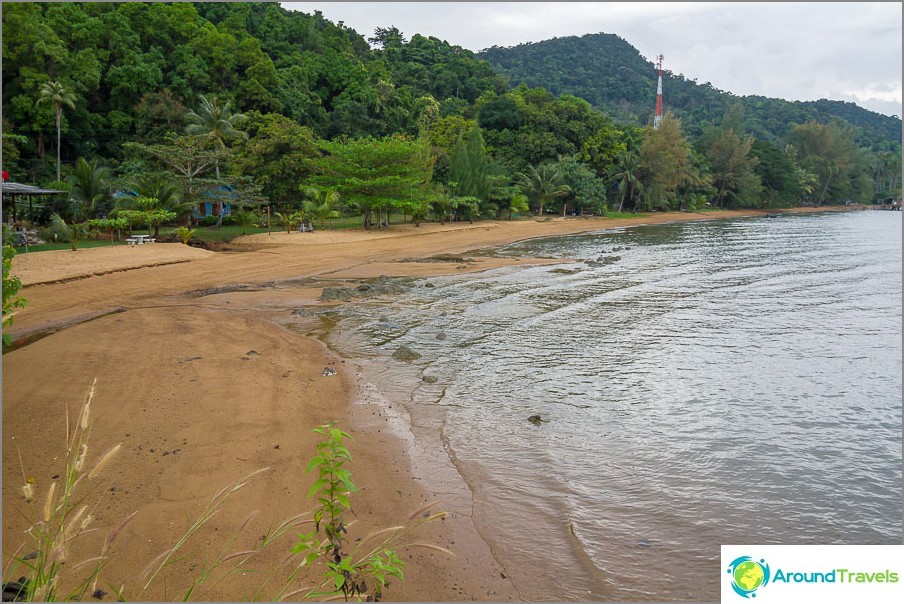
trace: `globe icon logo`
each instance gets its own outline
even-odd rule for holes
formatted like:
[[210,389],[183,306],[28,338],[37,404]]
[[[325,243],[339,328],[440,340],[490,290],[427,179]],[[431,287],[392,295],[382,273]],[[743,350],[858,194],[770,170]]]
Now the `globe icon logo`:
[[751,598],[756,597],[755,591],[768,584],[770,577],[770,572],[769,567],[764,560],[756,561],[748,556],[741,556],[732,561],[727,570],[728,574],[732,576],[732,588],[739,595],[746,598]]

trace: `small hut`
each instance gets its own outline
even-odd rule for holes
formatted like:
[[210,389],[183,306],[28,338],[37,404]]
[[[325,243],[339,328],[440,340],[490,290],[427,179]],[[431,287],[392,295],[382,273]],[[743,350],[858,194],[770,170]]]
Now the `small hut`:
[[67,194],[67,191],[52,189],[47,189],[34,186],[11,182],[2,182],[2,192],[3,222],[9,224],[15,224],[21,221],[27,220],[32,223],[45,220],[56,210],[55,205],[57,195]]

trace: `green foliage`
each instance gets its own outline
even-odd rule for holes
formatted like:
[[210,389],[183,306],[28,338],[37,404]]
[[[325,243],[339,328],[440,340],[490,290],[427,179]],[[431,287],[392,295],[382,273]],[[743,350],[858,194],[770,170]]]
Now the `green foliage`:
[[344,200],[356,204],[364,214],[364,225],[366,229],[373,225],[373,213],[378,212],[377,225],[385,225],[384,218],[393,210],[413,215],[423,213],[434,193],[431,185],[433,158],[424,140],[412,140],[402,137],[388,137],[383,139],[367,138],[342,141],[320,142],[326,156],[317,161],[319,175],[310,179],[315,185],[337,191]]
[[5,330],[12,325],[16,309],[23,308],[27,305],[27,300],[17,295],[22,286],[20,277],[10,275],[12,258],[16,255],[16,251],[11,245],[3,245],[2,250],[2,325],[3,329],[2,342],[4,348],[11,343],[11,337]]
[[304,213],[312,219],[318,220],[321,229],[323,229],[325,221],[329,221],[331,226],[332,220],[340,217],[340,213],[334,209],[340,202],[340,196],[337,191],[326,189],[319,189],[315,187],[305,187],[302,192],[308,199],[304,204]]
[[72,203],[72,216],[77,220],[84,220],[92,218],[98,213],[108,211],[112,203],[111,187],[110,183],[111,175],[110,170],[95,159],[89,161],[82,157],[79,157],[69,176],[68,181],[71,187],[70,196]]
[[642,198],[646,211],[677,208],[679,187],[692,176],[691,157],[691,147],[681,130],[681,121],[668,112],[664,115],[659,129],[647,128],[639,152],[640,163],[642,167],[641,181],[643,185]]
[[707,152],[712,175],[712,182],[717,191],[715,202],[719,207],[752,207],[759,205],[760,179],[754,170],[759,160],[749,155],[753,142],[753,137],[746,137],[742,140],[732,128],[724,128]]
[[196,230],[183,226],[179,226],[173,233],[181,240],[183,244],[188,245],[189,241],[195,234]]
[[[329,424],[314,429],[325,438],[317,446],[318,454],[311,459],[305,471],[309,472],[316,471],[316,478],[309,490],[308,497],[316,500],[318,505],[314,513],[315,530],[306,534],[298,534],[299,540],[292,549],[293,554],[303,554],[305,564],[310,564],[318,559],[326,560],[325,584],[331,587],[326,592],[309,594],[317,597],[341,593],[347,602],[349,598],[361,599],[367,595],[369,600],[378,601],[392,576],[402,581],[404,564],[390,546],[380,546],[357,558],[352,554],[342,552],[347,542],[346,535],[348,531],[343,514],[351,510],[349,497],[356,489],[346,465],[351,462],[351,455],[342,440],[350,438],[348,434]],[[321,541],[319,535],[321,527],[326,538]]]
[[291,233],[297,227],[301,224],[306,221],[307,217],[303,209],[295,212],[288,212],[282,213],[278,212],[274,213],[274,216],[282,226],[286,228],[287,233]]
[[241,208],[232,212],[231,217],[236,225],[240,226],[242,230],[242,235],[246,235],[249,228],[257,227],[258,219],[258,215],[253,211],[243,208]]
[[526,172],[517,174],[517,184],[525,195],[537,205],[537,216],[543,217],[545,205],[554,200],[572,193],[571,188],[564,184],[562,174],[555,165],[546,163],[538,167],[532,167]]
[[107,232],[110,237],[111,245],[115,243],[114,236],[114,232],[126,230],[128,227],[128,221],[124,218],[121,217],[117,218],[92,219],[88,221],[88,226],[91,230]]
[[87,222],[78,222],[68,223],[58,214],[56,213],[51,216],[51,228],[68,242],[72,251],[77,251],[81,241],[87,238],[91,230]]
[[257,183],[261,185],[263,194],[273,201],[283,204],[291,202],[300,183],[304,182],[312,173],[314,161],[320,154],[314,134],[309,128],[301,126],[289,118],[276,114],[263,115],[255,111],[248,113],[247,123],[248,141],[236,150],[236,164],[242,172],[254,178]]

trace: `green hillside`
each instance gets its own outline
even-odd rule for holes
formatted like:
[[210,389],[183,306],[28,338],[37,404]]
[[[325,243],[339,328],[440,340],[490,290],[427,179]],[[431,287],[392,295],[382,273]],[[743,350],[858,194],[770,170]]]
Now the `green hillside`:
[[[508,77],[512,86],[524,83],[532,87],[543,87],[557,95],[571,94],[582,98],[621,121],[644,125],[650,120],[654,109],[657,73],[654,64],[642,57],[636,49],[617,35],[600,33],[574,37],[565,37],[510,47],[492,47],[476,55],[488,61],[500,72]],[[785,138],[795,125],[813,120],[824,123],[838,117],[857,128],[857,142],[877,151],[901,149],[902,120],[866,110],[852,103],[824,100],[809,102],[795,102],[758,96],[739,96],[715,88],[709,83],[701,84],[665,70],[663,76],[664,106],[681,118],[686,131],[692,135],[699,135],[707,125],[719,124],[730,107],[739,101],[743,105],[746,131],[761,139],[775,142]]]

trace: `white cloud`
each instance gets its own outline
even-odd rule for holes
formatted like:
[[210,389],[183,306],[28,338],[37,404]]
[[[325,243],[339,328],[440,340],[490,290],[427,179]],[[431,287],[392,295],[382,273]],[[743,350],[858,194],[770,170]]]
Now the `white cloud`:
[[416,33],[433,36],[476,52],[491,46],[509,46],[559,37],[608,32],[622,37],[650,61],[659,53],[665,54],[665,69],[739,95],[758,95],[796,100],[832,99],[855,102],[868,109],[891,115],[901,115],[902,8],[900,3],[825,2],[821,3],[769,2],[672,3],[650,2],[351,2],[298,2],[281,4],[288,9],[310,13],[319,9],[328,20],[342,22],[369,38],[377,27],[395,26],[409,38]]

